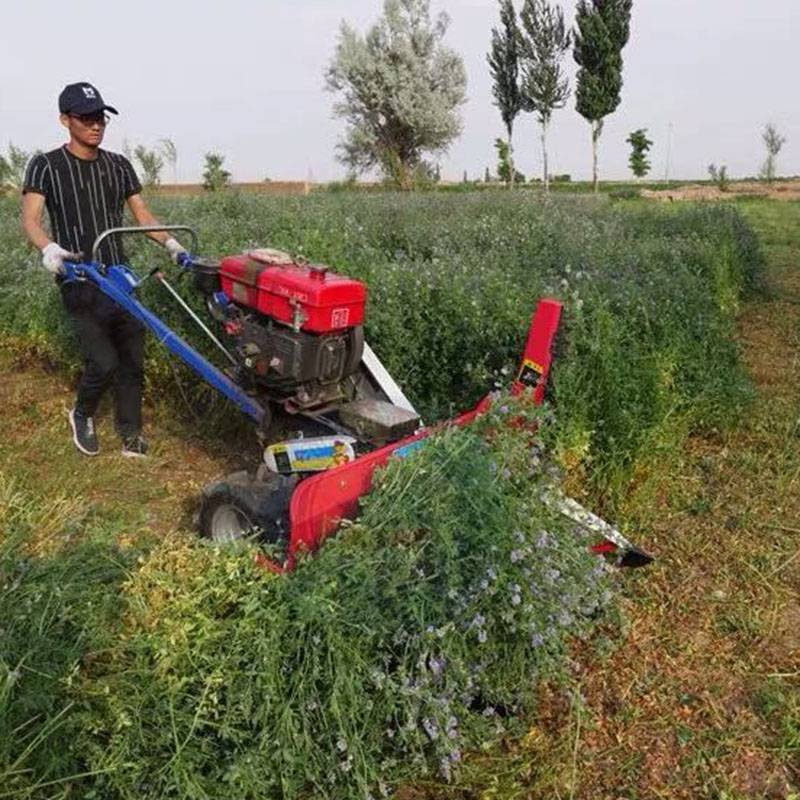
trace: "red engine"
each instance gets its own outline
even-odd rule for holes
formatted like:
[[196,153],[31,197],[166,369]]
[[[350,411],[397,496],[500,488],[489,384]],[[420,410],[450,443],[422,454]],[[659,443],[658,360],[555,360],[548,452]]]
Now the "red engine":
[[290,325],[295,329],[318,334],[337,332],[363,324],[366,299],[366,286],[361,282],[329,272],[325,266],[290,263],[275,263],[274,259],[259,259],[258,250],[252,253],[223,258],[219,271],[222,289],[234,302],[256,310],[278,322]]
[[285,254],[268,250],[256,250],[245,254],[227,257],[195,271],[198,287],[207,294],[212,312],[222,324],[240,364],[239,380],[246,385],[262,386],[289,410],[316,410],[348,399],[353,390],[346,381],[358,371],[364,344],[362,327],[367,293],[363,283],[328,271],[327,267],[297,263]]

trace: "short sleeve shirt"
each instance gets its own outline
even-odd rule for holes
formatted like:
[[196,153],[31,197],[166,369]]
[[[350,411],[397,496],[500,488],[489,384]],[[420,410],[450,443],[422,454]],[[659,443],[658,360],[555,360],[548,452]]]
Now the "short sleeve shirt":
[[[141,184],[129,160],[122,155],[99,149],[97,158],[93,160],[80,159],[63,146],[55,150],[34,156],[28,163],[22,193],[33,192],[44,195],[51,226],[51,234],[56,242],[70,252],[82,253],[86,260],[90,259],[94,241],[105,229],[122,226],[125,200],[141,191]],[[110,237],[103,242],[99,255],[100,263],[109,264],[125,263],[125,255],[118,237]]]

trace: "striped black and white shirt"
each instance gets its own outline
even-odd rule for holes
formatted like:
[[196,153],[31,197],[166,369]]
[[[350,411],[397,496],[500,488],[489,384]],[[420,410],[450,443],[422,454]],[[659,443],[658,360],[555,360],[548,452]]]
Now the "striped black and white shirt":
[[[129,160],[122,155],[98,149],[98,157],[93,160],[81,159],[70,152],[65,145],[55,150],[34,156],[28,164],[22,193],[33,192],[43,195],[50,220],[51,235],[58,244],[70,252],[83,253],[86,260],[91,258],[92,246],[97,236],[106,229],[122,225],[124,205],[129,197],[140,192],[142,187]],[[99,257],[103,264],[125,264],[125,255],[118,237],[108,237],[101,246]]]

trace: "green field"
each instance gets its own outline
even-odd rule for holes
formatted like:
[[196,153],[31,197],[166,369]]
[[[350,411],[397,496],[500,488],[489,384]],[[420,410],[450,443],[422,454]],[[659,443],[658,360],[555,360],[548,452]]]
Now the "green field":
[[[569,534],[530,500],[534,486],[525,476],[528,440],[514,435],[496,452],[466,437],[445,437],[423,458],[391,471],[359,522],[288,581],[255,575],[247,554],[198,547],[191,534],[192,499],[206,480],[241,463],[242,428],[223,421],[225,407],[198,393],[155,347],[149,352],[149,415],[156,452],[144,470],[109,454],[89,465],[71,450],[62,416],[77,361],[52,290],[17,233],[13,198],[0,203],[3,401],[14,424],[0,440],[0,616],[4,619],[0,651],[0,795],[19,797],[363,797],[400,786],[400,797],[762,797],[782,780],[786,797],[798,771],[798,698],[791,632],[798,582],[795,536],[797,460],[796,342],[797,204],[670,206],[565,197],[552,202],[488,191],[473,195],[333,195],[283,199],[236,195],[156,200],[163,219],[196,224],[207,254],[219,255],[259,243],[302,253],[369,282],[368,339],[430,419],[467,406],[514,364],[537,296],[547,293],[565,300],[567,315],[545,444],[563,470],[568,487],[624,523],[660,558],[653,569],[611,581],[620,597],[590,629],[578,623],[582,606],[606,602],[607,579]],[[510,553],[535,544],[546,527],[549,549],[519,561]],[[525,625],[541,631],[566,612],[545,645],[520,633]],[[497,592],[473,593],[490,567],[497,576]],[[139,247],[133,261],[142,268],[162,256]],[[179,317],[153,292],[148,300],[179,326]],[[564,573],[550,589],[550,568]],[[761,235],[768,270],[752,230]]]

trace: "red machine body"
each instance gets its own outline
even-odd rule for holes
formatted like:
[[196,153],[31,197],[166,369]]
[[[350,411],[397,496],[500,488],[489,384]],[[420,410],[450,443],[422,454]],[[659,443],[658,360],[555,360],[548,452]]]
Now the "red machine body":
[[219,271],[222,290],[235,302],[253,309],[279,322],[296,326],[300,330],[310,333],[321,334],[337,332],[363,324],[367,290],[362,282],[329,272],[325,267],[295,264],[266,264],[246,254],[223,258]]
[[[357,515],[359,498],[371,490],[374,469],[385,465],[392,456],[402,456],[421,446],[434,429],[424,428],[411,436],[360,457],[350,463],[321,473],[301,482],[292,495],[290,509],[290,534],[288,568],[293,569],[297,553],[315,551],[327,536],[334,532],[343,518],[352,518]],[[562,304],[556,300],[546,299],[540,301],[532,320],[520,369],[511,391],[516,395],[531,390],[535,404],[542,404],[553,355],[552,351],[562,312]],[[472,409],[446,424],[467,425],[491,407],[491,398],[487,395]]]

